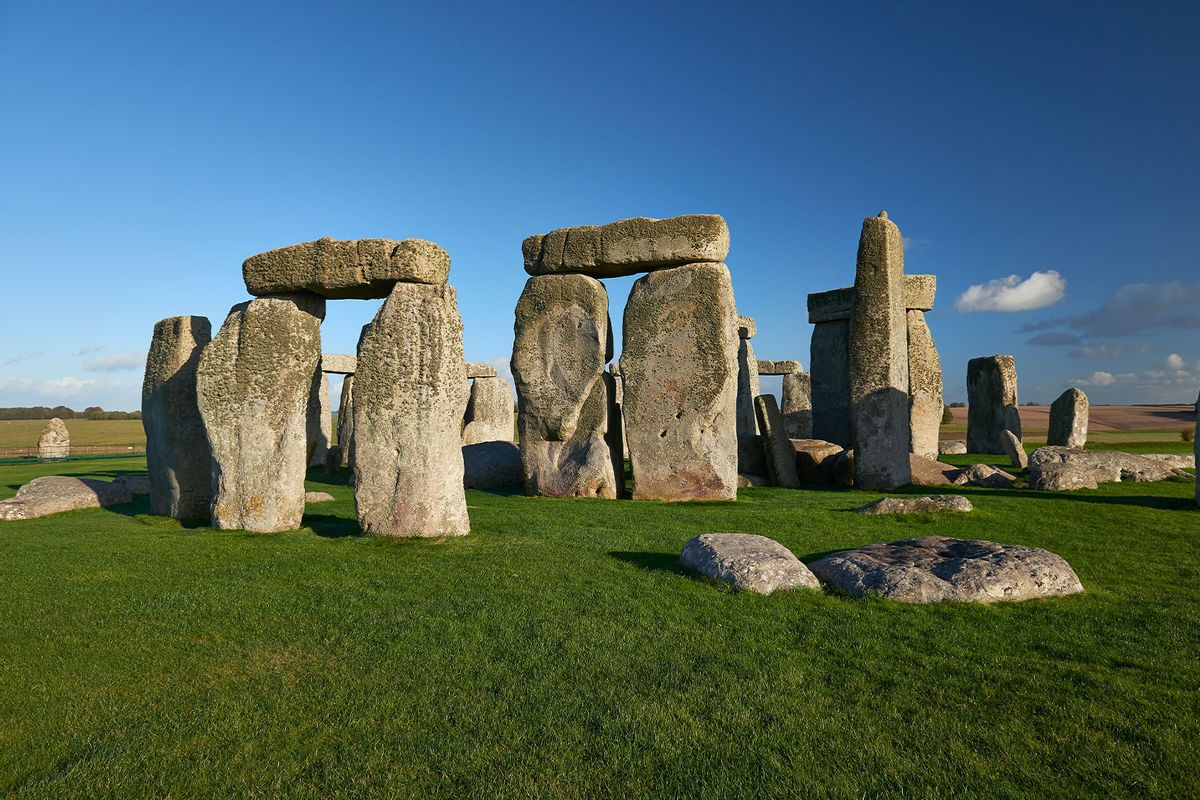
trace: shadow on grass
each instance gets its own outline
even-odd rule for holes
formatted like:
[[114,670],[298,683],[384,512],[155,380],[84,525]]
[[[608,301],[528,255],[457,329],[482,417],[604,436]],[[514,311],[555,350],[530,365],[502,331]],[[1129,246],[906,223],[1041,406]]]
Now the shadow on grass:
[[306,475],[305,481],[309,482],[335,486],[348,486],[348,482],[351,474],[348,469],[341,469],[335,474],[329,474],[322,468],[317,469],[310,469]]
[[525,497],[525,492],[524,487],[520,485],[514,484],[514,485],[490,487],[486,488],[469,488],[468,491],[474,491],[501,497]]
[[664,572],[681,576],[690,574],[680,565],[678,555],[670,553],[626,551],[610,551],[609,556],[644,570],[655,572]]
[[328,514],[312,514],[306,513],[302,520],[302,525],[309,527],[319,536],[326,538],[358,537],[365,534],[358,525],[356,519]]

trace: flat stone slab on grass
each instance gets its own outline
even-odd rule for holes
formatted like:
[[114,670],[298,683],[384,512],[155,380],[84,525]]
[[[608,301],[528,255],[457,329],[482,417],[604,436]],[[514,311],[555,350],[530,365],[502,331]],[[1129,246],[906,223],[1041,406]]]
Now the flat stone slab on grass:
[[986,488],[1014,488],[1018,481],[1016,477],[1004,471],[986,464],[975,464],[958,471],[952,479],[953,485],[968,485]]
[[333,502],[336,498],[332,495],[326,492],[316,491],[309,491],[305,493],[304,499],[306,504],[329,502]]
[[969,512],[974,509],[968,499],[960,495],[938,495],[913,498],[895,498],[889,497],[881,498],[856,509],[855,512],[872,515],[893,514],[914,514],[948,512]]
[[620,220],[601,226],[578,226],[527,237],[522,246],[526,271],[531,275],[579,273],[598,278],[610,278],[698,262],[722,263],[728,253],[730,240],[728,225],[719,214],[693,214],[664,219],[654,219],[642,217]]
[[0,520],[27,520],[78,509],[107,507],[130,502],[133,498],[132,481],[122,480],[111,482],[62,476],[45,476],[33,480],[19,488],[15,497],[0,502]]
[[727,583],[739,590],[768,595],[776,591],[798,588],[819,588],[819,583],[811,571],[788,549],[774,540],[759,535],[732,533],[708,533],[694,537],[685,544],[680,557],[681,565],[705,577]]
[[1184,454],[1141,454],[1142,458],[1161,461],[1177,469],[1196,469],[1196,456]]
[[964,454],[968,452],[965,440],[948,440],[939,442],[938,449],[939,455]]
[[976,540],[964,540],[945,537],[925,537],[869,546],[833,554],[809,564],[810,569],[823,583],[856,597],[873,594],[904,603],[931,603],[947,601],[986,603],[1021,600],[1081,593],[1083,588],[1072,567],[1061,557],[1044,549]]
[[1036,490],[1049,491],[1072,491],[1082,489],[1096,489],[1098,485],[1093,470],[1062,464],[1047,464],[1038,468],[1031,476],[1030,487]]
[[446,251],[435,243],[418,239],[393,240],[387,239],[336,240],[327,237],[265,252],[246,259],[243,265],[243,277],[249,294],[257,296],[307,291],[332,299],[375,299],[387,297],[395,283],[446,284],[451,262]]
[[1167,461],[1116,451],[1082,451],[1064,447],[1048,446],[1036,449],[1029,460],[1031,481],[1037,482],[1039,473],[1048,466],[1061,464],[1073,468],[1092,472],[1097,483],[1124,482],[1155,482],[1178,476],[1188,475]]

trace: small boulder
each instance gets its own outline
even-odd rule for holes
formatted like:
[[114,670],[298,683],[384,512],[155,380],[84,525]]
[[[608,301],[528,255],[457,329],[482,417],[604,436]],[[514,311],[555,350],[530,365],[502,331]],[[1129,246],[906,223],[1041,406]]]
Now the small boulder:
[[937,495],[917,498],[897,498],[885,497],[856,509],[855,512],[872,515],[893,514],[912,514],[946,512],[968,512],[974,509],[968,499],[960,495]]
[[935,459],[911,453],[909,458],[912,477],[911,484],[919,486],[947,486],[952,485],[953,479],[960,471],[957,467],[941,463]]
[[326,492],[316,491],[306,491],[304,497],[305,503],[308,504],[328,502],[333,502],[336,498],[332,495]]
[[1030,487],[1036,490],[1051,491],[1071,491],[1081,489],[1096,489],[1097,485],[1095,474],[1090,470],[1063,464],[1047,464],[1031,473]]
[[1016,477],[1000,469],[984,464],[975,464],[963,469],[954,475],[952,483],[959,486],[966,485],[976,486],[984,488],[1013,488],[1017,483]]
[[965,440],[947,440],[939,442],[938,451],[939,455],[967,454],[967,448]]
[[788,549],[774,540],[758,535],[730,533],[709,533],[694,537],[685,544],[680,557],[680,565],[705,577],[731,584],[735,589],[767,595],[777,591],[801,587],[817,589],[820,585],[812,572]]
[[1028,456],[1024,448],[1022,440],[1011,431],[1006,429],[1001,433],[1001,442],[1004,448],[1006,454],[1009,458],[1013,466],[1022,470],[1027,469],[1029,464]]
[[801,483],[830,483],[833,479],[833,470],[837,458],[845,449],[839,445],[819,439],[790,439],[796,454],[796,466]]

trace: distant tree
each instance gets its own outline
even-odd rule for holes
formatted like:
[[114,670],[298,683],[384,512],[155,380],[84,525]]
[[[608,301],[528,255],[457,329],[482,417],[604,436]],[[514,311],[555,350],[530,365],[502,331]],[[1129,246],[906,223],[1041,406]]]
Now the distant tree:
[[1037,407],[1041,405],[1038,401],[1027,401],[1022,405],[1029,407]]
[[1190,442],[1194,441],[1194,437],[1195,433],[1193,429],[1184,429],[1180,434],[1182,441],[1186,442]]
[[942,425],[950,424],[954,422],[954,415],[950,406],[944,406],[943,414],[941,420]]
[[962,402],[953,402],[949,404],[949,408],[962,408],[966,407],[966,404]]

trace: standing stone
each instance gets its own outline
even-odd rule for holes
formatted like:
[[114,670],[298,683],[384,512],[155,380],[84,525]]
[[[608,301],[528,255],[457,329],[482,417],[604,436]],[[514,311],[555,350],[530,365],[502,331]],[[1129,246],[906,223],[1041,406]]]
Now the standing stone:
[[398,283],[360,338],[353,407],[354,429],[352,441],[357,519],[364,532],[401,537],[437,537],[467,534],[470,529],[463,482],[464,474],[460,428],[468,395],[462,339],[462,326],[453,286]]
[[1017,377],[1014,359],[1010,354],[970,359],[967,371],[968,407],[967,446],[969,453],[990,454],[1004,454],[1003,432],[1007,429],[1020,439],[1021,425],[1018,410]]
[[341,391],[338,414],[337,441],[341,451],[342,463],[347,463],[351,454],[351,444],[354,426],[353,417],[353,397],[354,375],[348,375],[344,380]]
[[466,445],[489,441],[512,441],[514,434],[514,417],[512,393],[507,381],[499,377],[477,377],[472,382],[465,416],[462,443]]
[[629,497],[625,480],[625,460],[627,451],[624,434],[622,403],[623,394],[621,386],[622,378],[610,370],[603,373],[609,404],[605,437],[612,465],[616,489],[616,495],[619,499]]
[[908,456],[911,444],[909,409],[908,336],[902,238],[898,228],[882,211],[879,216],[864,220],[858,251],[855,287],[856,299],[850,325],[850,383],[857,486],[864,489],[892,489],[909,483],[911,474]]
[[784,375],[782,381],[782,414],[785,434],[790,439],[813,439],[812,387],[811,375],[801,372],[793,372]]
[[738,472],[753,475],[767,475],[767,468],[755,408],[755,400],[761,392],[757,358],[750,340],[756,327],[752,318],[742,316],[738,320],[738,375],[736,408]]
[[70,439],[68,430],[62,420],[58,418],[52,418],[41,432],[38,443],[38,459],[63,459],[68,457],[70,453]]
[[329,394],[329,384],[327,375],[319,369],[314,373],[308,408],[307,427],[307,438],[308,462],[310,466],[320,466],[324,464],[327,451],[332,440],[332,412]]
[[852,445],[849,364],[849,320],[833,320],[814,324],[810,355],[813,421],[813,438],[831,442],[848,448]]
[[582,275],[537,275],[528,280],[515,309],[515,338],[511,367],[517,390],[519,440],[527,494],[544,496],[617,498],[617,486],[613,460],[606,437],[609,413],[608,385],[601,375],[613,352],[606,290],[597,279]]
[[799,488],[800,482],[796,464],[796,451],[783,429],[783,420],[774,395],[760,395],[754,400],[760,426],[763,432],[767,464],[771,479],[774,485],[786,488]]
[[[1198,397],[1196,404],[1197,419],[1194,428],[1193,442],[1194,456],[1194,462],[1200,470],[1200,397]],[[1197,475],[1196,493],[1195,491],[1197,504],[1200,505],[1200,471]]]
[[1067,390],[1054,401],[1050,408],[1047,446],[1059,446],[1083,449],[1087,440],[1089,416],[1089,401],[1084,392],[1077,388],[1072,388]]
[[938,455],[938,445],[941,421],[944,409],[943,400],[943,382],[939,355],[923,312],[919,310],[907,310],[911,443],[911,452],[923,456],[934,458]]
[[234,306],[215,338],[202,350],[197,372],[198,404],[213,455],[214,527],[262,532],[286,531],[299,527],[304,509],[304,482],[307,465],[307,413],[314,375],[320,360],[320,325],[325,313],[325,300],[313,295],[295,294],[261,298]]
[[624,313],[624,339],[620,370],[624,380],[624,416],[632,466],[634,499],[687,500],[737,498],[737,409],[738,349],[737,316],[729,270],[724,264],[693,264],[650,273],[634,283]]
[[156,322],[148,355],[142,390],[142,420],[147,442],[146,455],[150,486],[151,513],[182,519],[210,519],[212,503],[212,454],[200,413],[197,396],[197,370],[202,350],[211,341],[211,324],[207,318],[198,316],[178,316]]

